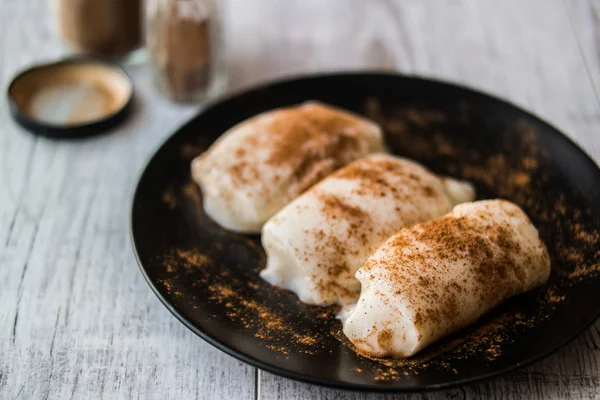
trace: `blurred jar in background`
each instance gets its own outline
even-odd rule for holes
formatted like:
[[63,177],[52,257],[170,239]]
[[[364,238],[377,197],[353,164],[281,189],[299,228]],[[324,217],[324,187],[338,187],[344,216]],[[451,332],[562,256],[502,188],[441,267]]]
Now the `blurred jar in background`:
[[70,47],[79,52],[97,54],[129,62],[135,51],[141,47],[142,39],[141,27],[142,9],[142,0],[52,0],[58,31],[63,39]]
[[160,91],[173,101],[186,103],[202,101],[223,89],[226,81],[223,55],[223,43],[221,35],[221,20],[217,3],[213,0],[147,0],[146,17],[146,43],[151,57],[154,82]]

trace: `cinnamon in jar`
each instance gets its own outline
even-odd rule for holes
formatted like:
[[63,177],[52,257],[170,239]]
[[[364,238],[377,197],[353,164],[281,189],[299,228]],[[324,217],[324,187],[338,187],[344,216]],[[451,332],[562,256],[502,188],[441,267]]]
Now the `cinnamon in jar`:
[[146,23],[146,36],[148,48],[152,62],[154,80],[159,89],[170,99],[177,102],[193,102],[203,100],[214,91],[221,79],[223,69],[219,62],[221,53],[219,37],[219,24],[218,11],[214,1],[206,0],[148,0]]
[[62,38],[70,47],[79,52],[97,54],[109,57],[122,59],[141,47],[142,37],[141,32],[142,0],[53,0],[53,5],[58,31]]

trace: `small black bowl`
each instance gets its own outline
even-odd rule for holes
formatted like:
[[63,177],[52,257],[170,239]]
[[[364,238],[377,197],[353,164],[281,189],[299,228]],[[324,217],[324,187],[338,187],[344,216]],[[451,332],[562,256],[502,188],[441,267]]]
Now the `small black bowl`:
[[133,82],[120,66],[104,59],[81,56],[62,60],[54,63],[38,65],[21,72],[12,80],[7,90],[7,97],[12,117],[23,127],[33,133],[54,138],[75,138],[99,134],[121,123],[127,116],[130,110],[133,96]]

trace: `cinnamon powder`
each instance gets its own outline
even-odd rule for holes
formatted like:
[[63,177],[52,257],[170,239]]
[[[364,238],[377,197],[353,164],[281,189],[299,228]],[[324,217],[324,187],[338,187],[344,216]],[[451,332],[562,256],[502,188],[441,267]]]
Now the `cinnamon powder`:
[[142,4],[142,0],[54,0],[55,11],[59,30],[65,41],[77,50],[82,52],[100,54],[113,57],[121,57],[141,46],[141,27],[140,27]]
[[211,26],[214,22],[209,19],[209,11],[202,3],[184,2],[173,0],[168,0],[150,9],[147,26],[147,40],[149,49],[155,69],[155,78],[160,88],[173,100],[179,102],[190,102],[205,94],[211,82],[213,61],[213,50],[211,46]]
[[267,116],[263,115],[247,120],[244,124],[254,125],[259,130],[269,131],[269,135],[262,137],[250,136],[243,139],[244,148],[249,150],[236,154],[238,162],[231,166],[228,172],[231,174],[234,186],[243,187],[248,181],[260,178],[258,170],[254,167],[254,161],[245,161],[252,158],[252,149],[263,146],[271,150],[264,162],[272,167],[293,170],[292,176],[276,173],[265,182],[265,191],[271,187],[283,184],[289,185],[289,191],[294,197],[337,169],[367,152],[370,140],[364,135],[365,121],[353,115],[319,104],[304,104],[273,111]]

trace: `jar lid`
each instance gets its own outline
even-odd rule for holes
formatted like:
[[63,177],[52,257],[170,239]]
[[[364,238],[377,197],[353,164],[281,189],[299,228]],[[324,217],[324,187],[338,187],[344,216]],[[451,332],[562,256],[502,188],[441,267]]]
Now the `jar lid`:
[[38,65],[17,74],[8,86],[7,95],[11,115],[22,127],[36,134],[59,138],[74,138],[98,134],[116,125],[124,120],[130,111],[133,95],[133,83],[124,70],[116,64],[100,58],[82,57],[78,56],[47,64]]

